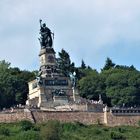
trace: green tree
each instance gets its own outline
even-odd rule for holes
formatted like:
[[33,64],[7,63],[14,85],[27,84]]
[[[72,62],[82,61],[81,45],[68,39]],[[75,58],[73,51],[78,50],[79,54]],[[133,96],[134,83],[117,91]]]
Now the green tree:
[[81,69],[86,69],[86,65],[83,59],[82,60],[81,65]]
[[92,69],[92,68],[88,66],[86,69],[82,69],[81,67],[77,68],[75,68],[76,76],[78,80],[79,80],[84,77],[87,76],[89,76],[87,75],[94,71],[96,71],[97,73],[97,71]]
[[1,86],[0,91],[0,98],[1,96],[0,101],[0,106],[1,108],[7,106],[11,104],[14,104],[14,90],[12,88],[12,81],[15,81],[14,77],[12,76],[14,75],[11,75],[9,70],[10,64],[11,63],[9,63],[4,60],[0,61],[0,88]]
[[27,100],[28,88],[28,82],[34,79],[35,79],[35,75],[34,72],[31,72],[24,70],[22,71],[17,75],[16,75],[18,80],[17,81],[16,85],[14,85],[14,86],[16,90],[16,99],[15,97],[16,101],[16,104],[25,104],[26,100]]
[[125,104],[125,105],[130,106],[139,105],[140,103],[140,98],[139,94],[140,90],[140,72],[135,70],[116,68],[115,69],[111,69],[107,71],[102,73],[102,75],[106,76],[105,85],[106,83],[106,94],[109,99],[110,99],[111,103],[112,106],[117,105],[121,106]]
[[102,80],[98,72],[94,70],[95,71],[90,71],[92,72],[88,73],[88,75],[84,77],[80,80],[79,79],[79,83],[78,86],[80,91],[80,95],[85,98],[91,99],[98,100],[99,94],[101,94],[104,99],[105,100],[106,100],[105,97],[106,99],[105,90],[105,86],[103,80],[103,78]]
[[114,68],[115,65],[110,58],[107,58],[105,64],[105,65],[102,70],[108,70],[112,68]]
[[137,69],[132,65],[130,66],[118,65],[116,65],[115,68],[120,69],[128,70],[132,70],[132,71]]
[[58,61],[58,65],[61,71],[65,76],[69,77],[69,74],[70,72],[73,73],[75,69],[75,67],[74,63],[71,63],[70,57],[68,53],[63,49],[62,49],[60,53],[59,51],[59,58],[57,59]]
[[0,108],[14,106],[12,105],[21,104],[25,104],[25,102],[27,98],[28,89],[28,85],[27,82],[35,77],[33,73],[28,71],[22,71],[18,68],[12,68],[10,67],[10,63],[5,61],[6,60],[1,60],[3,61],[0,61],[0,94]]

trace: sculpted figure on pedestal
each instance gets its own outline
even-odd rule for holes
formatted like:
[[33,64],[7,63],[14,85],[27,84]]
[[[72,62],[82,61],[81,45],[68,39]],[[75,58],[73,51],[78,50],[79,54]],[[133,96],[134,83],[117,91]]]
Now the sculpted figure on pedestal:
[[41,48],[52,47],[53,41],[53,39],[51,39],[55,36],[54,35],[51,31],[46,25],[44,22],[42,25],[42,20],[40,20],[40,35],[41,35],[39,39],[41,46]]

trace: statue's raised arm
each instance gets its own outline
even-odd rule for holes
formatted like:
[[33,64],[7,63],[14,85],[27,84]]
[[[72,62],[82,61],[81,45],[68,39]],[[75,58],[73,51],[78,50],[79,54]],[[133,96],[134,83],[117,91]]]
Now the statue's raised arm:
[[42,20],[41,19],[39,20],[40,24],[40,35],[41,35],[39,39],[41,45],[41,49],[42,48],[52,47],[53,42],[52,37],[53,33],[51,31],[46,25],[44,22],[42,25]]

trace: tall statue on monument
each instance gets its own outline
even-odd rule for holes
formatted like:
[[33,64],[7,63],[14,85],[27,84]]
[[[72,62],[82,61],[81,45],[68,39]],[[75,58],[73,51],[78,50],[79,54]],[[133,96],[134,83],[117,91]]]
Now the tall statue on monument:
[[48,27],[47,28],[45,23],[42,24],[42,20],[40,18],[40,35],[41,35],[39,39],[41,45],[41,49],[42,48],[52,47],[53,41],[53,39],[52,39],[54,35]]

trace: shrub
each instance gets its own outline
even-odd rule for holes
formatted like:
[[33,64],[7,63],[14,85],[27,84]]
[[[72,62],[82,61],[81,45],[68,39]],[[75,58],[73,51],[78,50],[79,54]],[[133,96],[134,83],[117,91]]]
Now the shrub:
[[60,136],[61,128],[60,123],[57,121],[48,121],[47,125],[42,128],[41,131],[41,136],[43,140],[60,140]]
[[93,131],[93,134],[98,135],[102,133],[101,129],[100,131],[99,128],[95,128],[91,131]]
[[30,130],[28,131],[24,131],[18,134],[14,139],[15,140],[41,140],[41,138],[40,138],[38,133],[34,131]]
[[86,127],[86,125],[80,122],[76,121],[75,124],[78,126],[82,127]]
[[115,132],[111,131],[113,132],[110,133],[111,139],[116,140],[126,140],[126,139],[122,134]]
[[24,120],[22,121],[19,122],[19,123],[21,127],[22,130],[25,131],[30,130],[34,127],[32,123],[30,121]]
[[40,126],[36,125],[35,125],[32,130],[36,131],[40,131]]
[[106,132],[110,130],[107,128],[103,128],[103,131],[107,131]]
[[122,127],[118,127],[118,131],[121,133],[123,133],[127,130],[126,129]]
[[0,140],[5,140],[5,136],[1,135],[0,136]]
[[75,124],[77,123],[72,123],[68,122],[70,123],[65,123],[61,126],[63,126],[63,130],[66,131],[71,131],[69,132],[75,131],[78,127],[79,126]]
[[10,132],[8,128],[1,126],[0,129],[0,134],[2,135],[9,136],[10,134]]

